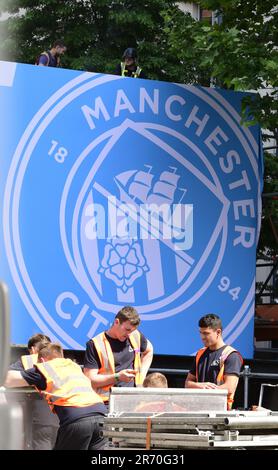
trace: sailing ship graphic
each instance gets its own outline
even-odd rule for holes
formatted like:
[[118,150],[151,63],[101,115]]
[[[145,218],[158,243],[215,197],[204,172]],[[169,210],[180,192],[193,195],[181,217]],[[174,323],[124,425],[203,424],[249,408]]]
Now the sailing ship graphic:
[[[174,196],[178,186],[178,182],[180,178],[180,175],[176,174],[176,167],[169,167],[169,170],[162,171],[157,182],[155,179],[155,175],[151,171],[153,166],[145,165],[148,171],[138,170],[132,170],[121,173],[114,178],[120,192],[120,199],[124,202],[130,202],[130,198],[131,198],[140,203],[155,203],[159,205],[167,203],[171,205],[174,201]],[[183,190],[183,196],[187,190]]]
[[[180,204],[187,190],[179,187],[180,176],[175,167],[169,167],[158,174],[152,171],[153,167],[145,164],[143,169],[125,171],[113,177],[118,189],[118,196],[112,195],[110,191],[97,181],[93,182],[93,190],[102,196],[120,212],[122,218],[126,218],[128,225],[130,216],[140,229],[140,235],[136,238],[118,235],[106,241],[97,270],[99,276],[113,282],[116,289],[117,301],[127,303],[135,303],[142,300],[137,298],[137,287],[143,278],[146,288],[145,295],[149,302],[167,296],[169,270],[176,272],[175,288],[182,282],[187,274],[192,270],[195,260],[182,249],[178,251],[175,236],[186,236],[188,225],[186,219],[180,220],[174,218],[173,214],[178,206],[186,206],[186,204]],[[160,210],[152,212],[149,219],[148,209],[155,204],[158,209],[166,204],[166,218],[164,212]],[[130,210],[126,213],[125,204]],[[171,234],[165,238],[165,233]],[[168,256],[164,257],[167,249]]]
[[[180,204],[187,190],[178,186],[180,175],[176,173],[177,168],[173,167],[169,167],[169,169],[162,171],[158,178],[156,178],[154,173],[151,173],[153,167],[149,165],[144,166],[149,170],[132,170],[121,173],[115,177],[115,181],[118,187],[120,194],[120,201],[127,203],[136,203],[149,205],[154,204],[158,207],[167,205],[169,208],[174,204],[176,197],[176,193],[179,192],[180,196],[176,204]],[[173,224],[175,217],[169,213],[169,223],[163,219],[163,222],[168,225],[171,224],[172,236],[182,236],[185,232],[181,225],[175,226]],[[159,218],[161,218],[161,214],[159,214]]]

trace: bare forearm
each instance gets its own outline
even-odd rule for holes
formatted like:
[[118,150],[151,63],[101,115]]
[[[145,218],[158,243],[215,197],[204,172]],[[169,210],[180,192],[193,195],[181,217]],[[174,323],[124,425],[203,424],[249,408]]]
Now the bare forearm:
[[151,365],[153,358],[153,351],[151,350],[142,357],[141,362],[141,372],[142,380],[144,380]]
[[185,383],[185,388],[202,388],[202,384],[195,381],[190,380],[186,380]]
[[116,380],[116,374],[99,374],[95,376],[91,380],[93,387],[97,388],[99,387],[103,387],[109,385],[115,385],[117,381]]
[[91,369],[84,369],[84,372],[87,377],[91,380],[92,385],[94,388],[98,388],[103,387],[109,385],[114,385],[116,382],[116,375],[114,374],[96,374],[91,373]]
[[16,371],[10,370],[12,371],[8,371],[6,379],[4,385],[6,388],[23,387],[28,387],[29,385],[22,376],[20,372],[21,371]]
[[231,379],[226,380],[223,384],[222,384],[217,387],[220,389],[224,389],[228,390],[229,395],[230,394],[234,394],[236,390],[238,383],[238,378],[234,377]]
[[86,369],[85,367],[84,371],[85,375],[90,379],[93,387],[96,388],[100,388],[111,385],[111,386],[116,384],[119,382],[124,382],[128,383],[134,380],[136,373],[136,371],[132,369],[124,369],[116,373],[110,374],[98,374],[98,370],[94,369]]
[[185,382],[185,388],[205,389],[215,389],[219,388],[216,384],[209,382],[198,382],[190,380],[189,380]]

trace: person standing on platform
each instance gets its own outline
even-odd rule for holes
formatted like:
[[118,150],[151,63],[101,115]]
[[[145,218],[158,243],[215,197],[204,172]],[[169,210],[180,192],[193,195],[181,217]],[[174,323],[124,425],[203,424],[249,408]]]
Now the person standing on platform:
[[[32,400],[27,405],[27,414],[26,419],[31,419],[30,435],[28,438],[28,444],[32,450],[51,450],[55,444],[57,432],[59,425],[57,416],[50,412],[48,405],[38,393],[36,394],[32,394]],[[38,362],[38,352],[39,348],[42,344],[46,344],[51,341],[49,337],[41,333],[38,333],[29,338],[27,347],[30,354],[21,356],[21,358],[9,366],[9,370],[22,371],[32,368]]]
[[140,318],[134,307],[126,306],[118,312],[110,329],[101,333],[87,342],[84,364],[84,372],[91,381],[93,387],[107,405],[109,401],[109,395],[111,387],[135,387],[142,386],[144,380],[152,361],[153,355],[153,347],[149,340],[141,333],[137,329],[140,323]]
[[115,71],[115,75],[120,75],[123,77],[141,78],[146,79],[147,77],[140,66],[137,63],[137,54],[136,49],[132,48],[133,47],[129,47],[123,52],[122,62],[118,64]]
[[229,411],[232,407],[234,396],[238,383],[241,369],[243,364],[243,360],[239,352],[230,346],[224,343],[222,335],[222,323],[220,317],[214,314],[209,314],[202,317],[199,321],[199,330],[204,347],[199,350],[196,355],[193,367],[188,374],[185,383],[185,388],[210,389],[228,389],[227,408]]
[[36,61],[35,65],[51,67],[61,67],[61,56],[65,53],[67,48],[62,40],[58,40],[53,43],[53,44],[50,50],[42,52],[38,57]]
[[87,377],[83,373],[81,367],[72,360],[63,358],[63,349],[59,344],[51,343],[43,344],[38,354],[38,362],[34,367],[25,371],[8,371],[7,377],[5,383],[5,387],[21,387],[32,385],[36,387],[42,394],[47,401],[50,408],[58,416],[60,423],[54,450],[98,450],[102,449],[107,440],[100,435],[100,424],[106,413],[106,408],[101,399],[92,389],[91,384]]

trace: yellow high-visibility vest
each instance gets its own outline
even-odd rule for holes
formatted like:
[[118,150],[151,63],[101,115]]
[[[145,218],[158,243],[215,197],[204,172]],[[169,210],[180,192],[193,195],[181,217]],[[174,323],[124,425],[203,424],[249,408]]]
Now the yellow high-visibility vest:
[[101,399],[92,388],[90,380],[83,373],[80,366],[71,360],[62,358],[57,358],[52,360],[36,364],[36,366],[46,379],[47,385],[47,389],[41,392],[45,397],[52,411],[54,405],[63,406],[84,407],[93,405],[98,403],[102,403]]
[[[121,62],[121,76],[125,77],[129,76],[128,74],[128,70],[127,70],[124,62]],[[138,78],[139,77],[142,70],[138,65],[135,71],[131,73],[130,77],[134,78]]]
[[21,356],[21,361],[25,371],[33,367],[37,364],[38,358],[38,354],[29,354],[31,355],[27,355]]

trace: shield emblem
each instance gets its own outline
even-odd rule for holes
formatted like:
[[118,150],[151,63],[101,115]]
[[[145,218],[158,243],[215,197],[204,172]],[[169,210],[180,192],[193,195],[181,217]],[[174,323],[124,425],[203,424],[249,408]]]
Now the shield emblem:
[[[154,315],[156,311],[172,305],[176,308],[179,303],[191,305],[197,300],[201,288],[206,289],[215,276],[223,254],[223,248],[229,203],[224,196],[219,182],[209,163],[199,149],[182,135],[168,128],[126,120],[123,124],[89,145],[80,156],[74,176],[70,175],[69,191],[77,191],[75,207],[66,207],[61,219],[71,226],[71,231],[64,230],[72,235],[67,245],[66,255],[77,279],[98,307],[113,312],[118,305],[136,304],[142,313]],[[87,164],[87,180],[79,187],[78,176]],[[209,217],[211,230],[204,243],[203,231]],[[202,206],[197,200],[206,200],[206,207]],[[159,208],[154,216],[152,207]]]

